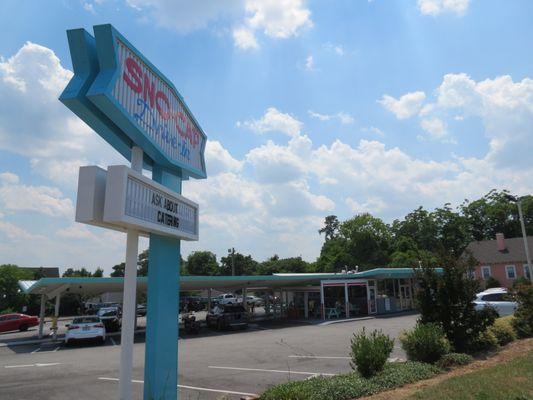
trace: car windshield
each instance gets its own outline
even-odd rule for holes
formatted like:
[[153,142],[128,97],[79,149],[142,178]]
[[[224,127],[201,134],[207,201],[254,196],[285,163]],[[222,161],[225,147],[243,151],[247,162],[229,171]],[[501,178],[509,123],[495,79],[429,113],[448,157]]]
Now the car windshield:
[[92,323],[96,323],[100,322],[100,319],[97,317],[79,317],[81,318],[76,318],[73,320],[73,324],[81,324]]

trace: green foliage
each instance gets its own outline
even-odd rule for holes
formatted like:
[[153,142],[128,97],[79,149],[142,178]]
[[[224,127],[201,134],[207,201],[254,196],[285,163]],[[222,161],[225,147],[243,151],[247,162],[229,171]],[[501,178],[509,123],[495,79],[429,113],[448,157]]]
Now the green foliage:
[[514,329],[518,336],[522,338],[533,336],[533,285],[520,286],[516,291],[516,297],[518,305],[512,323]]
[[309,272],[311,269],[310,264],[308,263],[300,257],[294,257],[281,259],[276,255],[269,259],[259,264],[257,269],[257,273],[261,275],[270,275],[276,273],[300,273]]
[[112,277],[122,277],[124,276],[125,264],[123,261],[122,263],[115,265],[112,268],[113,270],[110,275]]
[[187,261],[187,270],[190,275],[205,275],[210,276],[215,275],[219,275],[219,265],[216,258],[216,255],[211,252],[207,251],[196,251],[188,255]]
[[[256,275],[258,272],[259,263],[253,259],[251,255],[246,256],[240,253],[236,252],[233,257],[233,261],[235,266],[235,275]],[[221,258],[221,265],[219,270],[222,275],[231,275],[232,271],[232,258],[231,254]]]
[[446,266],[443,270],[443,274],[438,275],[430,264],[423,263],[423,268],[417,271],[420,288],[416,295],[416,300],[421,316],[421,323],[436,323],[442,327],[448,339],[456,351],[464,352],[469,350],[473,340],[477,340],[478,336],[493,324],[497,315],[493,309],[489,308],[476,312],[473,301],[478,290],[477,282],[469,278],[467,273],[475,262],[471,259],[463,259],[457,260],[450,257],[445,257],[441,264]]
[[356,373],[327,377],[317,377],[307,380],[290,382],[274,386],[261,395],[260,400],[349,400],[371,395],[421,380],[428,379],[439,373],[440,369],[432,365],[415,362],[408,362],[404,363],[388,363],[382,372],[368,379],[362,377]]
[[498,318],[491,327],[488,328],[491,333],[493,333],[497,340],[499,345],[504,345],[516,340],[517,336],[512,325],[513,316]]
[[432,323],[422,324],[418,323],[413,330],[404,332],[400,337],[400,341],[404,350],[408,356],[409,360],[429,363],[433,363],[437,361],[444,355],[450,352],[451,346],[442,329],[439,325]]
[[490,329],[486,329],[485,331],[481,332],[472,340],[470,344],[469,351],[471,353],[484,352],[489,351],[496,350],[499,346],[497,337],[495,335]]
[[469,364],[473,361],[473,357],[467,354],[463,353],[449,353],[442,356],[437,362],[437,367],[444,369],[449,369],[456,366],[460,366]]
[[324,227],[318,230],[319,235],[320,234],[324,233],[325,235],[325,241],[327,241],[333,239],[338,233],[340,223],[336,215],[330,215],[325,217],[324,223]]
[[21,311],[23,306],[26,305],[30,307],[33,299],[21,292],[18,285],[18,280],[30,280],[34,278],[33,273],[24,270],[15,265],[9,264],[0,265],[0,311],[8,310]]
[[62,275],[62,277],[91,277],[93,276],[91,272],[89,271],[84,267],[80,268],[82,269],[78,269],[68,268]]
[[514,280],[514,281],[512,286],[513,290],[517,290],[522,286],[527,286],[531,285],[531,280],[522,276],[519,277]]
[[352,368],[357,370],[363,377],[370,377],[382,370],[393,349],[394,340],[380,331],[374,330],[368,337],[364,327],[360,333],[354,333],[351,343],[351,360],[350,364]]
[[103,277],[104,270],[102,268],[98,267],[92,275],[94,277]]
[[485,289],[502,287],[501,283],[495,278],[491,276],[485,281]]
[[[482,198],[471,202],[465,201],[461,207],[462,214],[467,218],[470,234],[474,240],[484,240],[493,239],[497,233],[502,233],[509,238],[521,236],[521,230],[517,208],[516,204],[509,199],[509,192],[505,190],[502,191],[492,190]],[[527,235],[533,235],[533,196],[524,196],[521,200],[523,209]]]

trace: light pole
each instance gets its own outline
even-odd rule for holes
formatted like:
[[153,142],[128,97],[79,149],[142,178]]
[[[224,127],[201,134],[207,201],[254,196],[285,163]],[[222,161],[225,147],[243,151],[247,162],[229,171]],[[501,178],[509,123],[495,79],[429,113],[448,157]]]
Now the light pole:
[[[527,270],[529,273],[529,278],[533,284],[533,268],[530,257],[528,244],[526,231],[521,202],[521,198],[518,198],[514,196],[506,195],[507,199],[516,203],[518,208],[520,224],[521,224],[521,228],[524,244],[527,263]],[[527,278],[527,273],[526,276]]]
[[234,258],[235,254],[235,250],[233,247],[230,249],[228,249],[228,255],[231,255],[231,266],[232,276],[235,276],[235,265]]

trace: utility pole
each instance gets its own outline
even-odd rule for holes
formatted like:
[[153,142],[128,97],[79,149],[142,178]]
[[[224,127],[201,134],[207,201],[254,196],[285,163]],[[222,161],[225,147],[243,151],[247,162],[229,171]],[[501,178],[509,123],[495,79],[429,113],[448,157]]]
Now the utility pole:
[[234,259],[235,253],[235,249],[233,247],[230,249],[228,249],[228,255],[231,255],[231,264],[232,276],[235,276],[235,264]]
[[[510,195],[506,195],[506,199],[517,204],[519,215],[519,217],[524,244],[526,258],[528,267],[527,268],[529,274],[529,278],[533,284],[533,266],[531,262],[531,259],[529,251],[527,236],[523,214],[521,199]],[[527,273],[526,276],[527,279]]]
[[533,283],[533,268],[529,252],[527,237],[523,215],[523,213],[520,199],[517,199],[517,203],[523,238],[525,248],[525,252],[528,266],[527,269],[529,272],[529,277],[532,283]]

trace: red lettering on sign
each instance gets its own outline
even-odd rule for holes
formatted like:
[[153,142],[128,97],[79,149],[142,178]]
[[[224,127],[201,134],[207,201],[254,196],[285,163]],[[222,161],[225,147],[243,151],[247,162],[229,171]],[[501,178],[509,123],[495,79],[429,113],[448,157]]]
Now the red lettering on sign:
[[[170,106],[169,101],[165,93],[158,91],[156,94],[155,98],[156,108],[157,110],[164,120],[168,120],[170,116]],[[162,101],[166,106],[164,110],[161,106]],[[161,102],[160,101],[157,100],[161,100]]]
[[141,68],[133,58],[128,57],[125,62],[126,68],[123,74],[123,78],[130,88],[136,93],[140,93],[142,90],[142,72]]
[[143,97],[145,102],[147,102],[147,97],[149,100],[150,108],[154,108],[155,96],[155,84],[154,82],[150,80],[149,76],[145,72],[144,76],[144,80]]

